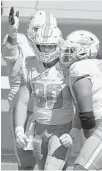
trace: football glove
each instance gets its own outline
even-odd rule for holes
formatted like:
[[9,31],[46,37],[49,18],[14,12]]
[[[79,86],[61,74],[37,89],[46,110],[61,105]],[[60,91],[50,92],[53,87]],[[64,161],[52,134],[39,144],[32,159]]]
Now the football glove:
[[15,129],[16,142],[17,144],[20,148],[24,148],[28,146],[27,145],[29,141],[29,140],[25,134],[24,135],[24,130],[23,126],[17,126]]
[[18,10],[15,14],[14,7],[11,7],[9,14],[9,36],[11,37],[15,37],[17,34],[18,29],[19,25],[19,12]]
[[73,145],[73,141],[71,136],[68,134],[66,133],[62,135],[62,137],[61,135],[59,139],[62,145],[63,145],[67,148],[72,146]]

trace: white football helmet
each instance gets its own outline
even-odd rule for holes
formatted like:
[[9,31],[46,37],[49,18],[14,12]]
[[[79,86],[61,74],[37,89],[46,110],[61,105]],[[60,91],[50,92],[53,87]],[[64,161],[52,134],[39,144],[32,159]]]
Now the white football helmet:
[[35,35],[38,28],[42,26],[42,25],[46,23],[50,23],[56,26],[57,24],[56,18],[51,13],[47,11],[38,11],[34,13],[29,20],[28,24],[27,33],[26,34],[28,38],[31,42],[34,42],[35,38]]
[[75,31],[68,35],[64,43],[61,48],[62,51],[61,56],[61,61],[62,63],[67,65],[68,66],[74,62],[79,60],[91,58],[90,59],[96,58],[97,55],[99,50],[99,43],[100,43],[98,38],[92,33],[88,31],[84,30],[77,30],[79,31]]
[[36,52],[39,59],[40,60],[45,63],[49,63],[53,61],[57,58],[59,58],[61,54],[60,47],[63,40],[62,33],[61,31],[57,26],[49,24],[46,24],[44,25],[37,30],[39,31],[37,31],[35,40],[36,46]]

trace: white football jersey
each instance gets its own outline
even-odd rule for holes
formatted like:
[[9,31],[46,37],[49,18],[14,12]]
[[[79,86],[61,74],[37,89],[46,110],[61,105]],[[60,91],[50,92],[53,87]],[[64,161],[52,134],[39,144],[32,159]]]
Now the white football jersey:
[[51,68],[46,70],[43,65],[36,57],[29,60],[28,61],[26,66],[28,70],[25,70],[25,58],[32,57],[30,56],[34,57],[35,55],[32,48],[29,43],[25,35],[19,34],[18,35],[17,39],[18,43],[17,46],[13,47],[5,41],[4,46],[4,54],[3,56],[6,61],[9,62],[10,66],[9,68],[10,72],[9,76],[10,78],[10,83],[11,89],[9,95],[9,99],[14,103],[11,105],[15,106],[17,98],[17,93],[19,90],[20,85],[22,82],[21,77],[22,73],[26,75],[28,80],[29,81],[30,81],[33,93],[31,98],[34,99],[34,104],[32,99],[30,105],[28,105],[28,109],[32,110],[34,108],[35,118],[39,123],[55,125],[58,124],[63,124],[71,121],[73,117],[74,112],[73,109],[72,99],[68,86],[68,78],[65,78],[60,70],[57,65],[52,67]]
[[70,73],[71,83],[72,84],[78,79],[82,77],[86,77],[87,78],[91,81],[92,85],[93,104],[93,108],[94,114],[96,119],[98,119],[102,118],[102,60],[96,59],[85,59],[87,60],[82,60],[75,63],[71,65],[70,69]]
[[48,69],[44,69],[42,66],[42,71],[41,73],[36,70],[36,67],[32,72],[31,86],[32,88],[32,96],[36,97],[35,108],[34,106],[35,119],[40,123],[44,124],[57,125],[67,123],[71,121],[73,117],[74,112],[73,110],[72,97],[69,90],[68,80],[68,76],[63,76],[63,74],[59,67],[58,62],[56,65]]

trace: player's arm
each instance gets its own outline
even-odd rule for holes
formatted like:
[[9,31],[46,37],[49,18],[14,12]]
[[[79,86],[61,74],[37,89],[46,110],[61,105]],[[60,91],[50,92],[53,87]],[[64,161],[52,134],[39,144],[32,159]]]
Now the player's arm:
[[[77,129],[80,130],[81,128],[81,124],[79,116],[79,112],[78,105],[75,98],[74,93],[73,93],[72,93],[73,101],[74,115],[73,119],[72,126],[73,129]],[[72,87],[70,88],[71,90],[73,92]]]
[[4,38],[2,45],[2,56],[5,61],[6,61],[7,65],[8,74],[10,87],[10,91],[8,97],[8,98],[10,105],[11,105],[15,96],[19,89],[21,83],[20,82],[20,68],[21,64],[20,57],[21,56],[20,52],[18,48],[17,38],[19,23],[19,14],[18,10],[15,14],[14,8],[12,6],[9,13],[8,21],[9,27],[8,33]]
[[28,90],[27,85],[21,85],[19,92],[17,103],[16,108],[14,119],[15,125],[15,130],[16,140],[20,146],[21,145],[23,148],[26,147],[28,140],[24,132],[24,125],[26,121],[27,117],[27,106],[29,101],[30,95],[29,88]]
[[16,106],[15,119],[15,126],[23,126],[23,128],[27,117],[27,107],[30,97],[30,93],[28,87],[25,85],[21,85],[19,91],[17,102]]
[[79,116],[79,112],[80,111],[76,110],[73,120],[73,122],[72,127],[79,130],[81,129],[81,124]]
[[83,78],[76,80],[73,84],[73,89],[77,103],[78,104],[79,114],[80,119],[82,128],[83,128],[85,137],[87,138],[92,135],[92,134],[94,130],[95,124],[95,120],[93,110],[92,92],[92,86],[91,81],[87,78]]
[[70,130],[69,134],[67,133],[63,134],[60,138],[60,142],[66,147],[68,148],[72,146],[74,143],[75,145],[75,140],[73,135],[76,133],[77,135],[77,131],[79,133],[80,128],[81,130],[81,125],[79,116],[79,112],[77,104],[75,100],[75,99],[72,89],[71,85],[70,84],[69,89],[73,99],[73,103],[74,113],[75,113],[73,119],[72,125],[72,129]]

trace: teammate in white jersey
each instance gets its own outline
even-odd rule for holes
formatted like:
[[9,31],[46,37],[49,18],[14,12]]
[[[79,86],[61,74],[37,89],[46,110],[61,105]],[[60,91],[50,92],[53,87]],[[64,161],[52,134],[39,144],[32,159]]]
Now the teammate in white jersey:
[[[26,115],[27,105],[29,100],[31,96],[35,98],[35,102],[33,111],[34,113],[34,119],[36,120],[35,127],[35,133],[33,145],[33,152],[40,170],[61,170],[64,166],[66,162],[67,156],[67,149],[66,142],[62,140],[64,136],[69,138],[69,133],[72,127],[72,121],[74,112],[73,110],[72,97],[69,89],[68,74],[67,72],[64,76],[59,59],[60,55],[60,47],[63,41],[62,33],[59,28],[53,25],[47,24],[39,28],[36,34],[35,42],[36,44],[36,52],[38,57],[35,61],[34,66],[32,73],[28,77],[30,81],[28,85],[26,82],[22,85],[19,92],[19,96],[17,104],[16,117],[16,122],[15,133],[20,129],[24,129],[24,124],[26,119]],[[22,144],[22,147],[26,147],[26,143],[25,138],[19,137],[19,143]],[[38,59],[41,64],[41,69],[37,68],[36,61]],[[72,140],[70,137],[70,143],[67,145],[72,145]]]
[[74,32],[73,32],[69,35],[68,35],[66,40],[62,47],[62,51],[61,62],[66,65],[65,66],[69,68],[71,83],[79,109],[79,115],[84,134],[85,135],[87,139],[78,156],[75,162],[74,169],[75,170],[101,170],[102,168],[102,60],[97,59],[97,55],[99,50],[99,41],[97,37],[92,33],[88,31],[84,30],[79,30]]
[[[57,25],[57,23],[56,19],[51,13],[44,11],[38,11],[33,14],[28,23],[28,27],[27,30],[26,35],[18,33],[19,21],[19,12],[14,13],[14,8],[12,7],[9,14],[9,32],[5,37],[3,41],[3,57],[5,61],[6,59],[7,64],[8,72],[10,87],[10,91],[8,97],[11,108],[11,120],[12,124],[11,125],[14,142],[15,152],[17,158],[18,164],[18,169],[23,170],[28,170],[33,169],[35,164],[35,160],[33,156],[32,151],[25,151],[21,148],[18,148],[15,143],[14,126],[15,125],[14,118],[16,108],[16,104],[18,97],[18,93],[20,86],[22,83],[21,75],[23,74],[23,76],[26,80],[26,72],[28,72],[26,69],[25,65],[26,59],[31,58],[32,58],[29,63],[28,66],[28,70],[32,70],[33,66],[32,63],[34,63],[35,58],[34,41],[36,32],[38,28],[42,25],[46,23],[51,23],[55,25]],[[27,126],[27,130],[28,129],[32,118],[33,102],[30,98],[30,102],[28,106],[27,117],[27,119],[25,125],[25,130]],[[40,64],[41,63],[37,62],[37,65],[40,69]],[[23,136],[23,131],[21,132],[20,130],[20,132]]]

